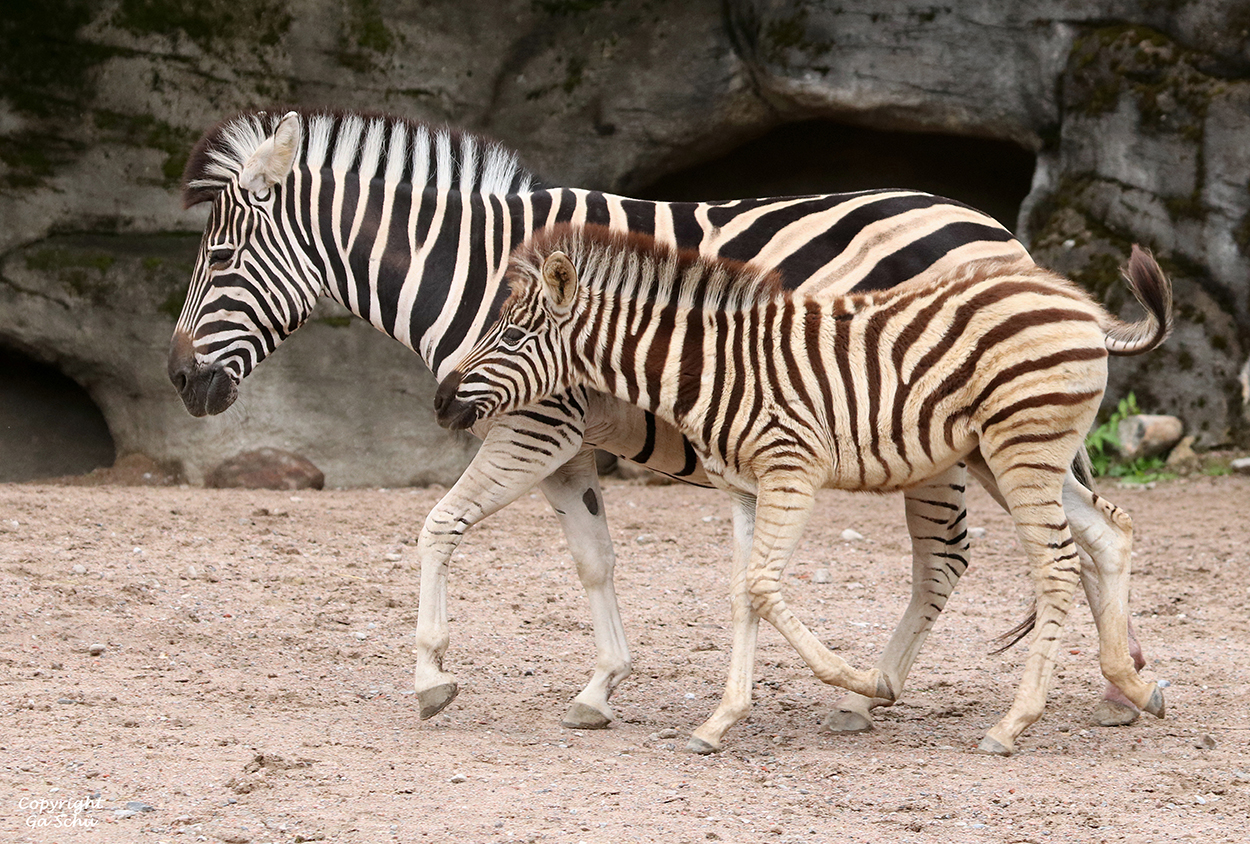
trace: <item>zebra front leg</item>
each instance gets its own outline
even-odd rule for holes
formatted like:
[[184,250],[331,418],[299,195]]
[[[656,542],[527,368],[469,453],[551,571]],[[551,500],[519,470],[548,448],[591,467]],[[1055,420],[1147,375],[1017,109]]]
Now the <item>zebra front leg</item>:
[[613,576],[615,557],[604,511],[604,501],[599,485],[593,448],[585,445],[574,458],[566,463],[541,484],[541,488],[560,520],[589,603],[597,655],[595,670],[588,684],[575,698],[561,722],[563,726],[576,729],[605,729],[615,717],[609,704],[609,698],[617,685],[631,673],[629,650],[614,588]]
[[757,499],[754,538],[748,572],[748,587],[753,608],[758,616],[772,623],[804,660],[822,682],[839,686],[867,697],[892,703],[897,680],[877,668],[866,670],[854,669],[822,643],[790,610],[781,593],[781,579],[783,570],[800,538],[814,505],[814,484],[803,475],[779,474],[775,477],[761,478]]
[[1085,553],[1081,553],[1085,591],[1099,635],[1100,668],[1110,687],[1095,712],[1095,719],[1104,726],[1132,723],[1139,708],[1161,718],[1165,713],[1163,694],[1157,684],[1144,681],[1139,675],[1144,659],[1128,618],[1129,583],[1131,571],[1132,523],[1127,514],[1083,485],[1069,472],[1064,485],[1064,503],[1074,534]]
[[712,715],[693,733],[686,749],[699,754],[708,754],[719,750],[724,733],[750,712],[759,618],[752,609],[747,583],[747,569],[753,541],[756,501],[753,496],[732,492],[734,526],[733,557],[730,580],[730,599],[732,615],[732,638],[730,668],[721,702]]
[[[501,417],[486,432],[483,444],[465,472],[428,515],[419,538],[420,592],[416,630],[414,684],[422,719],[428,719],[450,704],[459,691],[453,675],[443,670],[443,658],[450,640],[446,606],[448,564],[468,529],[522,495],[578,454],[582,444],[581,419],[567,415],[560,425],[536,421],[520,413]],[[545,406],[544,421],[554,418],[560,407]]]
[[[910,602],[875,667],[896,681],[895,694],[900,695],[911,668],[931,629],[968,565],[969,551],[966,522],[967,512],[964,499],[966,476],[964,464],[958,464],[920,487],[905,492],[906,521],[911,538],[913,563]],[[839,700],[822,724],[822,729],[833,733],[855,733],[872,729],[870,709],[889,702],[850,692]]]

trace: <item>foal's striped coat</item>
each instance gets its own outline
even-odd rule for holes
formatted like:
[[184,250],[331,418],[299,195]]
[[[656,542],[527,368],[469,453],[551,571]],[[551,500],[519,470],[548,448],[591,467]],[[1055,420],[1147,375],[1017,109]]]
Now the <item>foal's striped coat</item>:
[[[823,680],[881,700],[894,698],[894,677],[853,669],[823,646],[789,610],[781,594],[781,570],[796,545],[819,487],[887,491],[921,484],[962,460],[984,471],[1007,504],[1037,576],[1038,624],[1025,677],[1013,708],[982,742],[982,749],[1008,754],[1021,731],[1040,716],[1059,633],[1081,572],[1063,497],[1079,498],[1069,469],[1105,390],[1108,354],[1137,354],[1159,346],[1170,330],[1170,285],[1148,253],[1135,249],[1125,277],[1149,314],[1141,323],[1126,324],[1111,316],[1072,283],[1042,269],[978,262],[947,276],[856,296],[800,296],[781,290],[766,273],[745,265],[674,252],[647,238],[617,236],[602,230],[559,229],[536,237],[515,254],[510,269],[513,291],[497,323],[440,386],[437,402],[440,422],[459,429],[574,386],[586,386],[628,400],[673,423],[694,445],[713,480],[754,511],[754,543],[735,603],[735,664],[722,706],[691,740],[696,749],[711,750],[749,705],[749,673],[740,677],[746,651],[753,650],[752,613],[773,623]],[[1163,699],[1156,686],[1140,680],[1121,636],[1104,655],[1104,672],[1136,705],[1161,715]],[[1099,628],[1124,628],[1123,607],[1103,606]],[[1073,507],[1098,507],[1088,496]]]

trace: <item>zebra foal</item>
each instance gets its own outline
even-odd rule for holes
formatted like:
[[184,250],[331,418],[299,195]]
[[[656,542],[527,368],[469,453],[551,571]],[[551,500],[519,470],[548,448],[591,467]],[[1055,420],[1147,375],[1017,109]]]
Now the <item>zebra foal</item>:
[[1092,422],[1106,386],[1108,354],[1138,354],[1159,346],[1171,328],[1171,286],[1149,254],[1136,248],[1124,275],[1148,317],[1135,325],[1120,322],[1067,280],[1041,269],[984,261],[884,291],[851,296],[797,294],[783,290],[767,270],[669,249],[650,238],[563,227],[541,232],[514,253],[509,271],[512,291],[497,321],[440,385],[435,403],[441,425],[458,430],[561,391],[582,385],[634,403],[672,424],[693,443],[711,480],[734,500],[736,534],[751,534],[750,551],[735,555],[731,584],[734,636],[730,673],[720,707],[691,737],[692,750],[715,751],[727,729],[748,713],[758,617],[774,625],[821,679],[874,699],[892,701],[901,679],[881,670],[856,670],[825,647],[787,607],[780,579],[822,487],[879,491],[908,490],[964,461],[1006,503],[1035,574],[1038,623],[1014,704],[979,747],[1006,756],[1023,730],[1040,717],[1063,623],[1082,573],[1073,528],[1113,588],[1096,605],[1103,673],[1133,704],[1161,717],[1165,708],[1159,687],[1139,677],[1126,640],[1129,545],[1088,542],[1091,526],[1110,519],[1126,537],[1132,529],[1128,517],[1078,483],[1070,467]]

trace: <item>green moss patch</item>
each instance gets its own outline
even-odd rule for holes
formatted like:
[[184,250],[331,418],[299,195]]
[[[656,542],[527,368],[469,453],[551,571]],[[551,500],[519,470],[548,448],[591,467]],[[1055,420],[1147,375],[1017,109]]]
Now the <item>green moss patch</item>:
[[169,37],[185,36],[208,52],[219,52],[224,45],[230,42],[240,46],[273,47],[281,41],[289,29],[292,19],[286,0],[122,0],[112,20],[116,26],[138,34],[154,34]]

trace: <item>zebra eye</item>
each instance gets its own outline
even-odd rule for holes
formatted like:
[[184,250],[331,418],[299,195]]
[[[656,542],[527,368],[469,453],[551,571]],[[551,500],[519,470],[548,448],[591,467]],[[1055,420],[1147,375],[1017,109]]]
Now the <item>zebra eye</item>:
[[235,252],[234,248],[226,247],[218,247],[210,250],[208,256],[209,265],[212,270],[224,270],[229,266],[233,259]]
[[526,334],[522,329],[515,327],[510,327],[501,334],[501,341],[503,345],[509,348],[514,348],[520,345],[526,339]]

